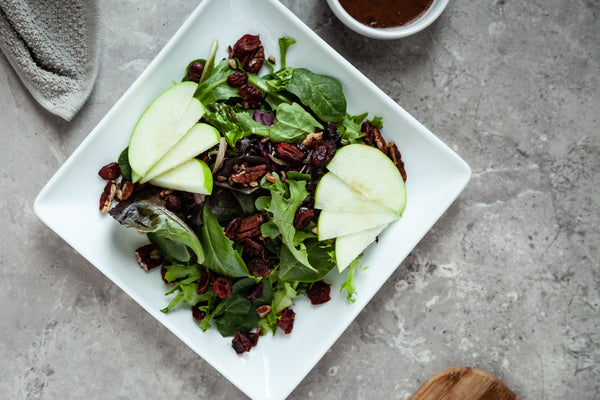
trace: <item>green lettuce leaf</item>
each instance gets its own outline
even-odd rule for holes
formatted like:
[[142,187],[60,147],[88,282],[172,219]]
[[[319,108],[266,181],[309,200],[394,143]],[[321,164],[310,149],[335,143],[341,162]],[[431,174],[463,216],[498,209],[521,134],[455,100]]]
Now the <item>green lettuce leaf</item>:
[[234,243],[224,235],[224,230],[220,225],[208,206],[204,205],[202,214],[203,224],[199,229],[199,235],[202,245],[206,250],[206,256],[203,263],[205,266],[216,273],[230,277],[245,277],[249,276],[248,270],[240,255],[233,247]]
[[123,202],[108,213],[120,223],[125,226],[134,228],[141,232],[147,233],[152,232],[171,241],[181,243],[190,248],[196,255],[198,262],[202,263],[204,259],[204,252],[201,244],[195,233],[189,228],[187,224],[176,215],[165,208],[149,200],[143,200],[128,204]]

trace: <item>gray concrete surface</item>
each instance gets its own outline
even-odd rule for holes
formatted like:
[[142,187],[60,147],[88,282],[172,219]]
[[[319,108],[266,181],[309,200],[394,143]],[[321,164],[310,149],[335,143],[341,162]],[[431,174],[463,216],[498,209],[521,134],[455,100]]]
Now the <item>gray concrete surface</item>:
[[[340,339],[291,395],[290,399],[407,399],[430,375],[452,366],[475,366],[496,374],[523,399],[600,399],[600,22],[600,2],[592,0],[478,1],[454,0],[436,23],[418,35],[398,41],[382,42],[363,38],[342,26],[322,0],[283,1],[290,9],[367,76],[469,162],[474,176],[465,191],[401,266]],[[0,399],[166,399],[170,398],[243,399],[243,394],[145,312],[36,218],[31,207],[39,190],[153,58],[196,5],[197,1],[107,1],[101,1],[102,64],[96,87],[86,106],[70,124],[48,114],[30,97],[4,57],[0,56],[1,195],[0,290]]]

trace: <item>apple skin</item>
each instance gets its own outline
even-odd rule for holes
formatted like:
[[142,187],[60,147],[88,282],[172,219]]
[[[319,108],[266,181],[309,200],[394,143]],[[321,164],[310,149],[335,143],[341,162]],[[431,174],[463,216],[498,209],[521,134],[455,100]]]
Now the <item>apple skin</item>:
[[376,148],[361,144],[352,144],[340,148],[327,166],[328,170],[365,197],[390,209],[401,216],[407,201],[405,184],[400,173],[392,161],[382,152]]
[[146,174],[140,181],[141,184],[149,181],[163,173],[176,167],[184,162],[189,160],[219,143],[220,139],[220,135],[216,128],[204,123],[197,123],[181,138],[179,142],[168,151]]
[[195,193],[209,195],[212,193],[213,184],[212,173],[209,166],[203,161],[193,158],[156,177],[150,181],[152,185],[191,193]]
[[337,237],[335,242],[336,262],[339,272],[344,271],[369,245],[374,242],[378,235],[384,230],[387,225],[382,225],[377,227],[343,236]]
[[392,210],[374,201],[367,198],[340,179],[332,173],[328,172],[322,177],[317,186],[315,192],[315,208],[323,210],[342,212],[387,212]]
[[128,154],[130,165],[137,175],[143,178],[150,169],[188,132],[191,127],[199,121],[205,111],[204,106],[193,96],[198,84],[190,81],[176,84],[161,93],[148,107],[138,120],[130,139]]

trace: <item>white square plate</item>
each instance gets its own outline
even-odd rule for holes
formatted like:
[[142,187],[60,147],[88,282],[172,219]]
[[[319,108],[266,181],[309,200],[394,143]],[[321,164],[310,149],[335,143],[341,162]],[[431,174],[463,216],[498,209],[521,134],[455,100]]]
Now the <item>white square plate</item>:
[[[40,219],[210,364],[253,399],[283,399],[294,389],[338,338],[403,260],[461,192],[470,178],[470,169],[465,162],[344,59],[276,0],[204,0],[154,60],[46,185],[36,199],[35,210]],[[289,335],[264,336],[260,339],[257,347],[240,356],[231,349],[231,338],[222,338],[215,328],[205,332],[198,328],[188,309],[178,309],[166,315],[159,311],[169,300],[163,295],[166,290],[157,271],[146,273],[137,264],[132,252],[146,240],[133,230],[124,228],[108,216],[98,212],[99,197],[104,185],[97,175],[99,168],[116,159],[126,145],[137,119],[151,101],[174,81],[180,80],[189,61],[206,57],[212,40],[218,38],[220,46],[217,60],[225,56],[227,46],[246,33],[260,34],[266,54],[279,54],[278,37],[292,37],[298,42],[288,50],[288,66],[308,67],[315,72],[334,76],[342,82],[351,115],[369,111],[371,118],[376,115],[384,116],[384,137],[397,143],[406,165],[408,202],[403,218],[390,226],[380,236],[379,241],[365,251],[362,263],[370,268],[357,274],[355,281],[358,291],[356,303],[348,302],[338,290],[346,275],[329,274],[328,281],[333,282],[332,301],[320,306],[313,306],[304,298],[297,300],[293,307],[297,314],[293,332]]]

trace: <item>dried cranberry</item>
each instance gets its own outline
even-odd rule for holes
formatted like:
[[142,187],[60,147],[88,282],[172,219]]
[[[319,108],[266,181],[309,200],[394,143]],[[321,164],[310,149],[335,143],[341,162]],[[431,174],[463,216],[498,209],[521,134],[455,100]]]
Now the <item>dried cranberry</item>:
[[328,139],[332,140],[337,144],[335,145],[339,145],[341,140],[341,136],[338,131],[335,124],[330,122],[326,122],[325,125],[323,132],[323,139],[327,140]]
[[202,272],[197,284],[197,292],[198,294],[202,294],[206,292],[210,286],[212,278],[212,274],[211,274],[209,269],[204,266],[202,266]]
[[206,312],[201,310],[198,307],[194,306],[196,307],[192,307],[192,312],[193,318],[200,322],[201,321],[205,318],[206,314]]
[[252,287],[250,291],[246,294],[246,298],[247,298],[252,301],[255,301],[261,298],[263,293],[264,288],[262,283],[258,283]]
[[310,157],[309,161],[310,167],[323,167],[332,159],[335,154],[336,150],[336,146],[334,141],[330,139],[331,140],[324,140],[317,144],[314,149]]
[[243,254],[244,258],[249,259],[257,258],[264,259],[266,254],[266,247],[261,242],[248,238],[244,239]]
[[192,81],[198,83],[200,79],[204,69],[204,65],[200,62],[199,61],[195,61],[190,64],[188,71],[188,75],[187,76],[189,81]]
[[147,271],[160,266],[164,263],[165,259],[158,251],[158,247],[154,244],[150,244],[139,247],[135,252],[137,259],[138,263],[141,267]]
[[247,103],[250,108],[255,108],[261,105],[262,101],[262,94],[254,85],[246,83],[240,87],[238,87],[238,91],[243,101]]
[[232,346],[238,355],[248,351],[257,344],[259,337],[259,333],[246,333],[238,331],[232,341]]
[[256,74],[262,66],[264,61],[264,49],[261,43],[259,35],[254,35],[246,34],[239,39],[235,44],[230,54],[230,58],[237,58],[240,62],[245,70],[251,73]]
[[278,325],[280,329],[282,329],[285,334],[288,334],[292,331],[295,318],[295,313],[292,309],[288,308],[285,308],[281,314],[281,318],[277,320],[277,325]]
[[238,71],[234,73],[233,73],[227,77],[227,81],[228,85],[234,88],[239,88],[247,83],[248,78],[246,74],[244,72]]
[[165,206],[168,210],[173,211],[179,211],[181,208],[182,204],[181,200],[178,195],[171,194],[166,197],[165,202]]
[[224,232],[225,236],[229,238],[230,240],[234,240],[235,237],[242,220],[239,216],[233,219],[233,220],[229,222],[225,228]]
[[324,303],[330,300],[330,287],[331,285],[321,280],[314,283],[313,284],[307,295],[311,302],[311,304],[316,305]]
[[226,299],[231,296],[232,288],[232,281],[228,277],[222,276],[218,276],[213,282],[213,289],[218,297],[222,299]]
[[249,271],[252,276],[262,278],[269,276],[271,272],[271,268],[268,262],[263,259],[255,258],[255,259],[248,260],[246,264]]
[[120,165],[116,162],[113,162],[108,164],[101,168],[98,174],[102,179],[107,180],[113,180],[117,178],[121,175]]

